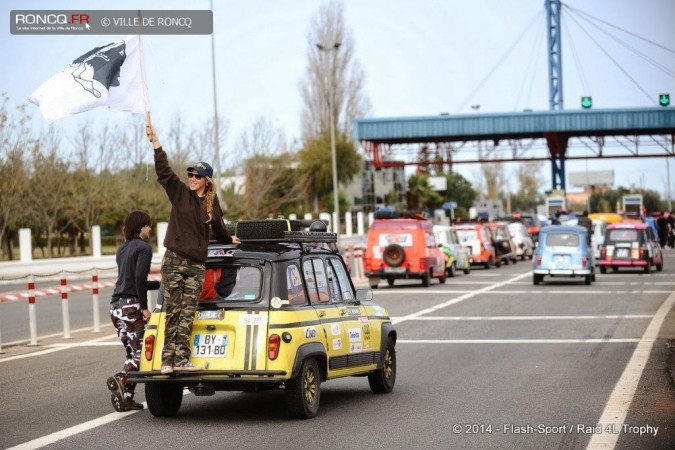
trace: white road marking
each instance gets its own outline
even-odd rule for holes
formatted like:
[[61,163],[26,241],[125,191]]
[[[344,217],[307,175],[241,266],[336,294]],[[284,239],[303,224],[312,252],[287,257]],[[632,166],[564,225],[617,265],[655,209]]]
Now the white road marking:
[[[520,295],[525,294],[568,295],[566,296],[577,295],[611,295],[631,293],[636,294],[670,294],[673,290],[644,290],[640,291],[634,290],[594,290],[590,289],[582,290],[571,290],[573,289],[557,290],[529,289],[525,290],[504,290],[492,289],[488,293],[501,295],[516,294]],[[442,294],[466,294],[476,292],[475,290],[431,290],[427,289],[423,291],[413,291],[401,289],[388,289],[374,293],[378,296],[382,296],[388,294],[413,294],[417,297]],[[545,297],[541,300],[548,300]]]
[[464,340],[397,340],[396,344],[402,343],[403,344],[567,344],[590,343],[633,343],[640,342],[640,338],[628,338],[624,339],[486,339]]
[[[665,318],[675,303],[675,292],[673,292],[663,303],[656,313],[636,347],[631,358],[614,388],[601,416],[597,421],[604,427],[612,423],[619,431],[624,422],[644,369],[647,363],[654,343]],[[589,449],[598,449],[615,448],[620,433],[596,433],[592,437],[587,447]]]
[[[407,320],[414,321],[513,321],[536,320],[594,320],[617,319],[644,319],[653,318],[653,315],[588,315],[586,316],[444,316],[422,317],[413,318]],[[397,318],[392,317],[392,321]]]
[[114,335],[108,335],[100,338],[81,343],[63,344],[58,344],[50,345],[44,350],[0,359],[0,363],[31,357],[39,356],[63,350],[71,348],[76,348],[86,346],[98,346],[121,345],[119,342],[101,343],[103,341],[118,337]]
[[[117,412],[111,413],[106,415],[45,436],[11,447],[7,450],[21,449],[22,450],[41,448],[67,438],[106,424],[125,418],[140,412],[141,411],[129,411],[121,413]],[[183,393],[184,396],[191,393],[186,389]],[[147,408],[147,402],[142,402],[144,408]]]
[[481,294],[489,292],[496,288],[504,286],[521,279],[531,276],[532,272],[527,272],[502,282],[500,282],[484,288],[470,292],[461,296],[436,305],[405,316],[401,317],[396,320],[392,320],[392,323],[398,323],[428,314],[440,309],[446,308],[451,305],[456,304]]

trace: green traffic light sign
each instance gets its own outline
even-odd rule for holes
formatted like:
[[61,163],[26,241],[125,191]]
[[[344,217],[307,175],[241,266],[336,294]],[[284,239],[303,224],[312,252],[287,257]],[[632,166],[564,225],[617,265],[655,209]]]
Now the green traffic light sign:
[[670,95],[666,93],[664,93],[659,95],[659,104],[664,107],[669,106],[670,104]]
[[590,96],[583,96],[581,99],[581,104],[582,108],[587,109],[591,108],[592,106],[592,97]]

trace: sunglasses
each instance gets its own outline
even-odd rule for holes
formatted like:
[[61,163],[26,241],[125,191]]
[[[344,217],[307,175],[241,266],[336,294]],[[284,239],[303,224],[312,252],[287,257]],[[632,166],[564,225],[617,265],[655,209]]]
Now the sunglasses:
[[204,178],[204,177],[198,174],[190,172],[188,172],[188,178],[194,178],[198,180],[200,180]]

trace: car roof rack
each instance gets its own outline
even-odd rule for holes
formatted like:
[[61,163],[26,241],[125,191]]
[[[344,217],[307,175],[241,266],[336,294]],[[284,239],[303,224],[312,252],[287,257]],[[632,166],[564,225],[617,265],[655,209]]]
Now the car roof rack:
[[[278,218],[277,219],[255,220],[250,220],[238,221],[235,225],[235,235],[239,238],[242,243],[254,242],[259,243],[281,243],[285,242],[306,243],[332,243],[337,242],[337,234],[327,232],[327,227],[325,222],[318,220],[311,221],[305,220],[301,221]],[[308,227],[308,230],[302,230],[303,227]]]

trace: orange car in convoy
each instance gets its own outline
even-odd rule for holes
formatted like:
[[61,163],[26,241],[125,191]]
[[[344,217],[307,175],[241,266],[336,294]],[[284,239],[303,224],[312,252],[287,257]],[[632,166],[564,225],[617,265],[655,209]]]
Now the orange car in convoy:
[[485,269],[489,269],[492,264],[499,268],[501,264],[501,258],[497,257],[493,243],[491,231],[486,224],[474,223],[457,224],[453,227],[456,231],[461,244],[469,249],[471,254],[471,265],[482,265]]
[[446,266],[444,254],[436,241],[431,221],[418,218],[377,218],[368,229],[366,249],[364,255],[364,273],[368,277],[371,288],[377,288],[380,280],[385,279],[391,287],[397,279],[421,279],[423,287],[429,286],[431,278],[437,278],[441,284],[446,282]]

